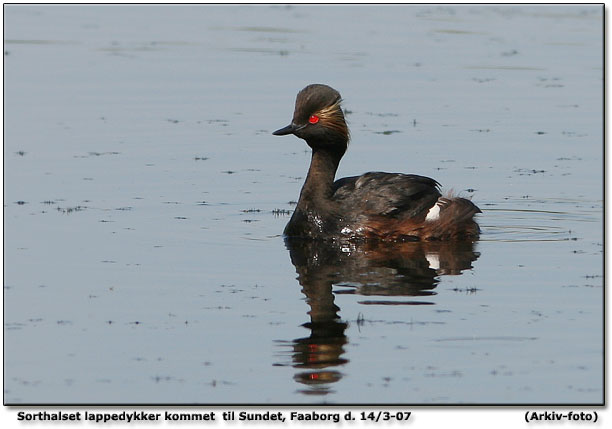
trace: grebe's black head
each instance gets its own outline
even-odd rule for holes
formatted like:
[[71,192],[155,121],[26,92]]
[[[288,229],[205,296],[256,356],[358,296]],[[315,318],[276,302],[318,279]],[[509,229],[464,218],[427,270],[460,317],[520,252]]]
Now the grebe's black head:
[[293,134],[305,140],[313,148],[326,148],[344,153],[348,145],[349,137],[349,131],[341,107],[341,97],[338,91],[326,85],[320,84],[310,84],[297,94],[294,114],[291,124],[274,132],[273,135],[282,135]]

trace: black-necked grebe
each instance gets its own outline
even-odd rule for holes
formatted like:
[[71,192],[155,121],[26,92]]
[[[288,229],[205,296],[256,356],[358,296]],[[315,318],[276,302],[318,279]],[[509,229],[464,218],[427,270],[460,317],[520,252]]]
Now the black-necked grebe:
[[481,211],[469,200],[451,196],[441,197],[438,182],[428,177],[396,173],[370,172],[363,175],[334,180],[339,163],[348,146],[349,132],[341,106],[341,95],[328,85],[312,84],[300,91],[297,96],[292,124],[273,132],[274,136],[292,134],[305,140],[312,149],[311,164],[295,210],[284,231],[285,236],[321,239],[373,239],[397,241],[424,240],[476,240],[479,235],[479,228],[473,217]]

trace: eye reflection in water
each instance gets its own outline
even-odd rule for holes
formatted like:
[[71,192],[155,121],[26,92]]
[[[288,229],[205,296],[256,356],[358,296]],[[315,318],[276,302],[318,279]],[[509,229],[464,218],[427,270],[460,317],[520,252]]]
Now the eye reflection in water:
[[[298,370],[293,379],[306,386],[300,393],[311,395],[325,395],[332,392],[332,384],[342,379],[342,372],[336,368],[349,362],[344,355],[348,339],[344,332],[349,325],[341,320],[340,309],[335,303],[335,295],[346,294],[356,294],[369,297],[360,303],[366,305],[433,305],[432,298],[441,275],[458,275],[464,270],[472,268],[472,264],[479,256],[472,242],[407,242],[401,243],[377,242],[326,242],[291,238],[287,238],[285,242],[298,275],[297,279],[306,298],[310,320],[302,325],[310,330],[310,336],[291,341],[292,366]],[[343,288],[338,291],[333,291],[334,286]],[[419,297],[416,299],[404,299],[400,297]]]

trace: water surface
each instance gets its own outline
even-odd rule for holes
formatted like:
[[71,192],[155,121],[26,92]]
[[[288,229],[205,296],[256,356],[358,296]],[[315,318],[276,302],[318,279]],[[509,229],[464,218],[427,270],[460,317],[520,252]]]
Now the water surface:
[[[5,5],[4,213],[5,403],[28,403],[288,403],[531,404],[554,403],[595,404],[603,401],[603,245],[602,6],[55,6]],[[353,141],[338,171],[340,177],[376,170],[428,175],[479,205],[482,239],[473,245],[403,243],[395,246],[325,246],[284,241],[281,233],[297,200],[310,158],[303,141],[270,135],[290,121],[296,91],[313,82],[327,83],[342,92]]]

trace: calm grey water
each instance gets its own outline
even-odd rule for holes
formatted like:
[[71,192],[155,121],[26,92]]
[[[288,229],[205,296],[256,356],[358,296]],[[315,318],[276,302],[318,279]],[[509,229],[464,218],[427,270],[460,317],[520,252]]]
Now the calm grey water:
[[[422,404],[601,403],[603,396],[603,85],[602,6],[453,6],[12,6],[4,6],[4,403],[399,403]],[[353,139],[338,176],[377,170],[428,175],[481,206],[482,239],[473,246],[417,245],[333,248],[284,242],[281,234],[303,182],[310,156],[304,141],[270,134],[290,121],[296,92],[312,82],[327,83],[342,92]]]

